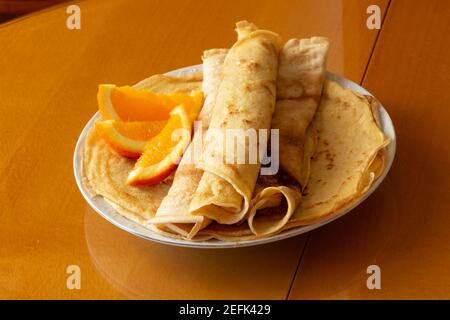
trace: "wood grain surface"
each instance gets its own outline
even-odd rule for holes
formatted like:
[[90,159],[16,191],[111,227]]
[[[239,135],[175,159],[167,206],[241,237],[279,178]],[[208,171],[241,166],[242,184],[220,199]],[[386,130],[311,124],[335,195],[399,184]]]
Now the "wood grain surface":
[[[311,233],[289,298],[294,299],[320,298],[325,299],[355,298],[360,299],[450,299],[450,196],[450,142],[450,93],[449,89],[450,71],[450,45],[446,35],[450,34],[450,3],[445,1],[420,1],[392,0],[385,21],[362,85],[381,100],[393,119],[398,141],[396,158],[390,173],[379,189],[360,207],[338,221]],[[379,265],[381,272],[381,290],[368,290],[366,283],[368,277],[367,270],[368,265]]]

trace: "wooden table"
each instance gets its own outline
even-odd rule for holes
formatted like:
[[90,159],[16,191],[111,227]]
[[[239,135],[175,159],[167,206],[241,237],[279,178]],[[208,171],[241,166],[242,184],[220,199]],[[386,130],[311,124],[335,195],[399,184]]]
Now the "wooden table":
[[[217,0],[125,1],[81,1],[81,30],[67,30],[65,4],[0,26],[0,294],[0,298],[158,298],[265,298],[270,299],[351,298],[450,298],[450,91],[448,86],[450,70],[450,4],[445,1],[378,0],[244,1]],[[229,47],[235,38],[233,24],[240,19],[248,19],[263,27],[279,32],[284,38],[323,35],[333,40],[328,69],[362,84],[382,101],[393,118],[398,136],[398,153],[392,170],[382,185],[364,204],[341,219],[308,234],[269,245],[231,250],[197,250],[171,247],[145,241],[117,229],[92,211],[77,189],[72,172],[72,159],[75,143],[82,128],[96,110],[97,83],[132,84],[150,75],[198,63],[204,48]],[[366,8],[371,4],[379,4],[383,18],[382,30],[368,30]],[[81,290],[69,290],[66,285],[68,265],[79,265],[81,272]],[[368,265],[381,267],[381,290],[369,290],[366,285]]]

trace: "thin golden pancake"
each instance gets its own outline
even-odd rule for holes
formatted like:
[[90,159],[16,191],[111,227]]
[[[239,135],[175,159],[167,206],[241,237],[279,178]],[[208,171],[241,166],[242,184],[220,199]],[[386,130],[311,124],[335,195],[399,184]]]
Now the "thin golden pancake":
[[[326,61],[329,44],[328,39],[321,37],[315,37],[306,39],[291,39],[284,46],[280,54],[279,71],[277,85],[277,102],[272,121],[272,129],[279,129],[279,155],[281,168],[292,177],[304,188],[308,182],[311,156],[314,150],[313,139],[307,139],[306,132],[316,112],[322,92],[322,88],[326,72]],[[253,233],[260,236],[277,232],[288,222],[301,200],[300,188],[277,184],[273,184],[256,195],[252,202],[252,207],[248,216],[248,223]],[[263,215],[260,210],[270,208],[274,211],[285,203],[285,211],[279,214]]]
[[319,222],[333,215],[366,192],[376,177],[378,177],[384,165],[380,151],[389,143],[389,139],[380,130],[373,111],[377,109],[377,102],[374,98],[360,95],[332,81],[326,81],[322,100],[313,123],[311,134],[317,134],[317,147],[311,162],[311,169],[310,180],[301,203],[288,224],[292,226],[303,225]]
[[[228,226],[212,224],[198,233],[199,239],[214,238],[218,239],[239,241],[271,236],[283,230],[304,225],[308,225],[329,219],[356,201],[364,195],[384,169],[384,148],[389,144],[389,140],[380,129],[377,123],[377,115],[378,103],[373,97],[363,96],[341,86],[335,82],[326,80],[324,87],[323,96],[310,130],[306,134],[316,134],[318,142],[316,151],[311,162],[311,168],[310,179],[299,206],[290,219],[281,229],[269,234],[257,235],[253,234],[247,222]],[[279,223],[276,210],[269,210],[267,214],[269,219],[272,214],[275,222]],[[282,180],[268,184],[288,184]],[[280,179],[277,174],[276,179]]]
[[195,157],[196,148],[198,148],[202,141],[202,133],[208,129],[218,90],[222,75],[222,65],[228,51],[227,49],[213,49],[204,52],[203,59],[203,70],[204,74],[203,91],[205,98],[204,105],[197,120],[201,121],[202,131],[198,131],[194,133],[193,141],[186,151],[177,169],[173,183],[167,195],[163,200],[154,218],[148,220],[147,223],[151,225],[157,225],[151,227],[155,230],[164,228],[188,238],[192,238],[201,229],[209,224],[210,220],[202,216],[196,216],[191,214],[189,210],[190,204],[203,173],[201,169],[196,168]]
[[82,168],[84,184],[93,196],[102,196],[120,213],[130,219],[141,224],[154,215],[161,201],[168,191],[172,180],[172,176],[168,178],[158,185],[138,187],[129,186],[125,182],[127,178],[128,172],[132,170],[135,161],[121,156],[112,151],[109,147],[97,134],[94,127],[87,136],[83,152],[83,161]]
[[[223,224],[232,224],[241,221],[245,216],[248,210],[260,168],[260,159],[255,163],[239,163],[236,152],[231,162],[227,160],[223,145],[216,140],[216,135],[211,134],[215,129],[220,137],[226,137],[230,128],[242,132],[249,130],[269,129],[275,105],[276,91],[276,83],[278,68],[279,36],[271,31],[259,30],[253,25],[247,22],[237,23],[238,40],[229,51],[223,66],[223,78],[219,88],[209,130],[206,135],[204,149],[201,160],[198,166],[204,172],[190,206],[190,211],[195,215],[207,217]],[[243,142],[244,152],[249,150],[250,143],[247,139]],[[227,140],[224,144],[231,144],[233,149],[234,141]]]
[[203,74],[200,72],[177,76],[176,77],[164,75],[159,74],[151,76],[137,83],[133,87],[137,89],[150,91],[163,94],[168,94],[176,92],[185,93],[189,94],[193,91],[197,91],[202,86]]

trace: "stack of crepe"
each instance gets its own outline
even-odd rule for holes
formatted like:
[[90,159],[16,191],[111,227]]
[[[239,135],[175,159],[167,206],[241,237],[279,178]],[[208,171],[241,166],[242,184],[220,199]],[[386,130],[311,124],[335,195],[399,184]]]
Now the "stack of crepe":
[[[325,78],[329,41],[325,38],[291,39],[283,45],[279,36],[271,31],[258,29],[254,24],[245,21],[237,23],[238,41],[229,49],[212,49],[203,53],[203,75],[172,77],[157,75],[138,83],[135,87],[159,93],[180,92],[202,89],[206,99],[198,117],[202,128],[194,132],[192,140],[175,172],[161,183],[152,186],[136,187],[125,185],[126,177],[135,162],[122,157],[110,150],[93,130],[89,134],[84,147],[83,164],[84,183],[93,196],[102,196],[122,215],[156,232],[166,236],[200,241],[214,238],[222,240],[240,240],[268,237],[290,228],[316,223],[331,217],[363,195],[384,168],[384,148],[389,142],[379,128],[376,115],[378,103],[374,98],[357,94]],[[215,134],[229,129],[262,130],[278,129],[278,141],[260,138],[257,146],[267,154],[279,156],[280,169],[272,172],[262,165],[263,157],[258,157],[256,162],[225,161],[227,149],[216,143]],[[196,160],[195,148],[201,144],[202,155]],[[243,148],[248,151],[250,142],[246,138]]]

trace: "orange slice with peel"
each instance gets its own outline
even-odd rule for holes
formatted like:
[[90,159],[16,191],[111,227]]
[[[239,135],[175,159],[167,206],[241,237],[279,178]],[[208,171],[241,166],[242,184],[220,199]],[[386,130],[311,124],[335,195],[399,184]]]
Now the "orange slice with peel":
[[172,109],[181,104],[183,105],[192,120],[195,120],[203,103],[203,93],[200,91],[195,91],[190,94],[179,93],[165,94],[157,94],[149,91],[141,90],[128,86],[118,87],[112,84],[103,84],[99,86],[97,98],[99,110],[104,120],[142,121],[167,120]]
[[180,105],[171,111],[169,120],[160,133],[149,140],[145,146],[143,154],[136,163],[134,168],[129,174],[127,180],[127,184],[132,185],[151,185],[161,182],[175,170],[179,161],[190,142],[192,129],[191,120],[183,105]]
[[182,93],[173,93],[168,96],[179,105],[183,105],[183,106],[188,114],[192,123],[196,119],[203,105],[204,96],[202,91],[194,91],[189,95]]
[[96,131],[101,138],[115,151],[119,154],[126,157],[136,159],[143,153],[146,143],[160,132],[164,127],[167,122],[166,120],[154,121],[132,122],[125,122],[117,120],[104,120],[96,122]]

